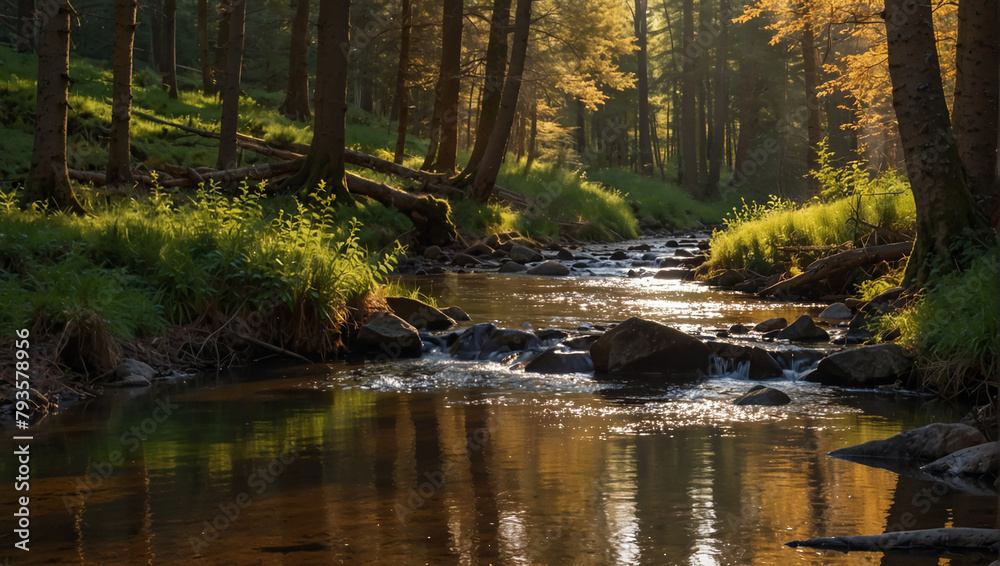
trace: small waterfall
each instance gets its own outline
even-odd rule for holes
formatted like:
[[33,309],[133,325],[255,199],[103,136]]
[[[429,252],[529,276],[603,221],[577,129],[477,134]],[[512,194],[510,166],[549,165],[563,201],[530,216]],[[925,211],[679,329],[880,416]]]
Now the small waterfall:
[[750,364],[749,361],[737,362],[732,359],[719,357],[712,354],[709,359],[709,377],[731,377],[745,380],[749,379]]

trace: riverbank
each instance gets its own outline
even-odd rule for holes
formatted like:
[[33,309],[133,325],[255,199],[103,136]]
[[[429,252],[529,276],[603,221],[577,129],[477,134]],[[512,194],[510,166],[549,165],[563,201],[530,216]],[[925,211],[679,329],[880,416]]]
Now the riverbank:
[[985,402],[995,399],[997,390],[998,335],[997,314],[1000,310],[1000,291],[998,287],[998,249],[981,250],[969,263],[973,268],[941,278],[916,294],[900,287],[914,232],[915,212],[907,183],[892,171],[873,177],[857,174],[851,192],[842,187],[843,177],[827,171],[826,189],[831,196],[801,205],[774,199],[764,205],[753,203],[734,210],[725,221],[725,229],[713,233],[704,264],[698,269],[700,278],[734,291],[789,298],[806,297],[828,303],[848,303],[849,325],[864,343],[896,343],[916,355],[915,386],[945,397],[966,396]]
[[[402,254],[398,245],[369,254],[360,238],[364,221],[377,221],[379,210],[333,208],[332,197],[317,196],[310,204],[291,199],[268,202],[245,188],[233,199],[209,188],[190,195],[153,191],[149,198],[119,200],[109,204],[92,194],[86,204],[93,214],[83,217],[19,209],[15,192],[0,193],[0,261],[5,275],[0,280],[0,295],[9,307],[0,312],[5,342],[12,341],[15,329],[30,332],[32,379],[41,403],[50,402],[49,394],[89,395],[115,379],[114,371],[124,358],[134,358],[165,369],[186,371],[244,363],[265,353],[292,352],[299,356],[335,356],[343,347],[343,340],[369,312],[385,307],[382,290],[386,277]],[[13,375],[13,348],[4,348],[4,375]]]

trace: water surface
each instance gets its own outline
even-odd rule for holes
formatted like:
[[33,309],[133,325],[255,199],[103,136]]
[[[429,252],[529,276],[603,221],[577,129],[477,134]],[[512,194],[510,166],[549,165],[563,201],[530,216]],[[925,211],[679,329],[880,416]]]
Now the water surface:
[[[525,374],[494,363],[456,362],[437,352],[423,360],[361,365],[260,366],[112,395],[49,417],[32,429],[31,554],[8,550],[13,563],[92,564],[799,564],[973,564],[977,559],[828,553],[785,548],[786,541],[819,536],[879,533],[894,527],[996,526],[996,497],[971,494],[825,456],[825,452],[933,422],[959,420],[967,408],[915,397],[839,391],[797,381],[793,372],[773,384],[794,398],[790,406],[771,408],[735,408],[730,401],[753,384],[735,375],[643,385],[596,382],[589,375],[545,376]],[[460,304],[479,322],[492,320],[504,326],[573,327],[639,315],[696,330],[811,311],[816,305],[777,305],[715,292],[695,284],[624,278],[549,279],[492,275],[448,276],[420,281],[443,304]],[[11,518],[14,492],[7,488],[0,513]],[[5,478],[14,476],[9,456],[0,462]],[[15,539],[9,528],[0,537],[9,550]]]

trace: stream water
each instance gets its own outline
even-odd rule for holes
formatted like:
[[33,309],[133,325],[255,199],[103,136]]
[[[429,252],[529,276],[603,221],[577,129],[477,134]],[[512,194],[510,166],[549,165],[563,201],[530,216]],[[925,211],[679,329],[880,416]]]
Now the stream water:
[[[880,533],[888,529],[955,526],[996,527],[996,496],[972,494],[825,456],[828,451],[937,421],[957,421],[969,408],[916,397],[841,391],[796,381],[796,371],[771,384],[793,397],[790,406],[738,408],[730,401],[753,384],[733,373],[684,382],[637,385],[598,382],[588,375],[547,376],[524,374],[495,363],[458,362],[436,352],[423,359],[364,365],[259,366],[113,394],[48,417],[32,429],[30,496],[31,552],[16,550],[13,527],[0,531],[1,551],[14,564],[708,564],[985,564],[984,558],[820,552],[787,548],[785,542],[809,537]],[[685,282],[622,277],[612,269],[598,277],[545,278],[473,274],[408,279],[446,305],[460,305],[477,321],[506,327],[569,328],[641,316],[698,332],[735,323],[817,312],[819,306],[765,303]],[[0,469],[6,482],[0,512],[9,526],[15,507],[13,444],[5,434]]]

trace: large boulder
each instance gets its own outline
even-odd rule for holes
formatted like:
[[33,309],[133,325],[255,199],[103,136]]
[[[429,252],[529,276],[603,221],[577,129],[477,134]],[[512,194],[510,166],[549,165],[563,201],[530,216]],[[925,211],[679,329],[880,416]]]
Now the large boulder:
[[541,261],[545,258],[541,254],[534,250],[521,245],[512,245],[509,251],[509,256],[512,261],[522,264],[533,262]]
[[455,320],[437,308],[417,300],[405,297],[388,297],[386,300],[393,313],[419,330],[445,330],[455,325]]
[[956,451],[933,462],[921,468],[925,472],[937,474],[947,474],[963,476],[1000,475],[1000,442],[988,442]]
[[459,322],[471,321],[471,317],[462,309],[456,306],[452,306],[440,309],[442,313],[454,320],[454,321]]
[[779,390],[760,385],[756,385],[732,402],[734,405],[747,406],[751,405],[764,406],[778,406],[790,404],[791,400],[785,393]]
[[872,346],[848,349],[830,355],[820,361],[816,369],[803,377],[805,381],[845,387],[872,387],[894,383],[897,379],[905,378],[913,366],[913,357],[904,347],[894,344],[881,344]]
[[502,264],[499,270],[498,269],[499,273],[512,273],[525,272],[528,268],[524,265],[515,261],[509,261]]
[[854,315],[850,308],[845,303],[835,303],[832,304],[822,311],[818,318],[826,320],[848,320],[852,319]]
[[114,369],[114,379],[106,385],[118,387],[136,387],[149,386],[156,375],[156,371],[152,367],[145,363],[131,358],[126,358]]
[[563,264],[553,260],[549,260],[542,263],[527,270],[527,274],[531,275],[554,276],[562,276],[569,275],[570,270]]
[[981,432],[970,426],[963,424],[934,423],[916,429],[900,433],[885,439],[871,441],[829,452],[830,456],[850,459],[857,458],[902,459],[932,462],[962,449],[978,445],[987,441]]
[[556,348],[547,350],[525,365],[524,371],[531,373],[554,374],[579,373],[589,373],[594,371],[594,365],[589,354],[582,352],[563,352]]
[[419,358],[423,349],[418,330],[401,318],[391,313],[385,312],[376,312],[369,316],[362,325],[358,332],[355,342],[356,350],[364,356],[378,359]]
[[689,375],[703,373],[708,370],[710,351],[706,345],[697,339],[683,332],[662,324],[632,317],[606,333],[591,346],[590,351],[596,372],[673,375]]
[[535,334],[518,330],[497,328],[493,323],[482,323],[471,327],[462,332],[454,341],[449,348],[451,355],[457,358],[467,360],[495,360],[500,359],[511,353],[526,350],[538,350],[541,346],[541,342]]
[[761,322],[755,325],[753,329],[754,331],[764,333],[784,329],[788,324],[786,319],[782,317],[778,317],[776,318],[772,318]]
[[802,315],[791,324],[780,331],[776,339],[794,341],[829,341],[829,334],[824,330],[816,326],[812,318],[807,315]]

